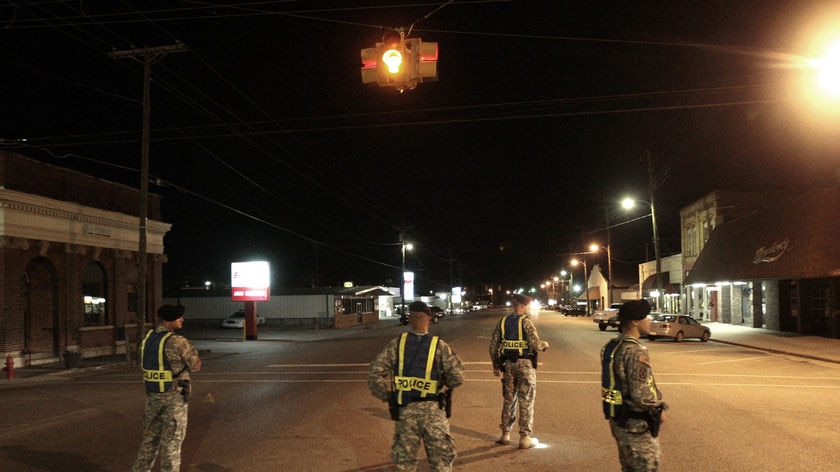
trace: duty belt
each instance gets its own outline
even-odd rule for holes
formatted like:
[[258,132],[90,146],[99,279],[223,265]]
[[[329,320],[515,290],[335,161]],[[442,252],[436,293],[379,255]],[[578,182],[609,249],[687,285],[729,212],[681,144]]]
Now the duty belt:
[[422,402],[431,401],[439,401],[439,399],[438,395],[431,395],[433,396],[422,397],[413,399],[410,403]]

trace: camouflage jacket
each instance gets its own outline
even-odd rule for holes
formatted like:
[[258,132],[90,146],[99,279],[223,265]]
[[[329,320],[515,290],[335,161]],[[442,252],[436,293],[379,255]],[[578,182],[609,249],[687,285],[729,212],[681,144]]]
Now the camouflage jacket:
[[[173,374],[177,375],[180,371],[179,379],[190,379],[189,373],[199,370],[200,362],[198,351],[185,337],[174,334],[167,339],[164,347],[166,356]],[[170,331],[162,325],[158,325],[155,331],[159,333]]]
[[615,375],[620,379],[622,387],[622,394],[624,402],[632,411],[645,412],[652,412],[658,407],[663,404],[661,392],[657,388],[654,377],[647,347],[643,345],[635,338],[620,334],[617,339],[622,340],[615,353],[614,367]]
[[[388,401],[390,392],[394,390],[394,373],[397,361],[399,337],[390,341],[371,363],[368,375],[368,386],[373,396],[383,401]],[[434,361],[438,367],[442,381],[442,385],[446,385],[449,389],[453,389],[461,385],[464,380],[464,368],[461,360],[443,340],[439,338]],[[429,335],[428,333],[412,331],[415,335]]]
[[[489,354],[494,369],[502,369],[502,360],[504,348],[502,334],[502,324],[505,318],[513,315],[505,315],[496,325],[491,337],[489,345]],[[527,339],[530,350],[537,352],[545,350],[548,346],[548,343],[540,339],[537,329],[532,320],[529,316],[523,314],[524,318],[522,325],[525,339]]]

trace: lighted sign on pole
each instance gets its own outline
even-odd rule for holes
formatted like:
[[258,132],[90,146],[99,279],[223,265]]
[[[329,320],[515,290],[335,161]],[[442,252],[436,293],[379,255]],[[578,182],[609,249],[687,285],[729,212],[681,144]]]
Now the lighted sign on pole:
[[453,287],[451,293],[451,299],[453,304],[457,303],[460,304],[462,300],[462,287]]
[[269,299],[270,273],[269,263],[265,261],[254,261],[252,262],[237,262],[231,263],[231,279],[232,301],[266,301]]
[[414,272],[404,272],[404,280],[405,292],[404,297],[406,301],[414,300]]
[[269,262],[263,261],[231,263],[231,277],[232,301],[245,301],[245,319],[243,325],[245,340],[257,340],[257,315],[256,302],[269,300],[270,274]]

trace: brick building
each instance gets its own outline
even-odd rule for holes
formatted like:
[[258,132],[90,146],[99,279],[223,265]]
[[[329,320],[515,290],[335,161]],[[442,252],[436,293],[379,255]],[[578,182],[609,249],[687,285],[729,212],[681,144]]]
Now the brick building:
[[831,185],[797,191],[751,192],[716,191],[681,209],[683,260],[686,283],[685,312],[699,319],[815,335],[840,338],[840,232],[840,185]]
[[[139,337],[137,312],[139,232],[139,190],[71,170],[40,162],[18,154],[0,151],[0,355],[13,357],[17,367],[76,357],[90,357],[125,352],[128,342],[134,350]],[[162,296],[161,269],[165,260],[163,240],[171,225],[160,221],[160,196],[148,194],[146,311],[145,322],[151,323]]]

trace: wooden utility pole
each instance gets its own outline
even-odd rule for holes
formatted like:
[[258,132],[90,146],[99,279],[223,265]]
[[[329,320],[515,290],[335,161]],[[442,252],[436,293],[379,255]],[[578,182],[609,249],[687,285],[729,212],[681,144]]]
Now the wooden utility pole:
[[[138,351],[144,337],[145,323],[147,319],[147,238],[148,203],[150,114],[151,110],[150,97],[151,65],[169,53],[184,52],[188,49],[183,43],[179,42],[173,45],[147,48],[138,48],[120,51],[113,51],[108,54],[112,59],[133,59],[143,63],[144,67],[142,135],[141,142],[141,168],[139,206],[139,237],[138,260],[137,300],[137,328],[138,334],[137,343]],[[130,344],[126,338],[126,358],[131,362]]]
[[662,273],[660,247],[660,243],[658,235],[655,206],[655,192],[657,187],[654,173],[651,154],[649,150],[646,150],[646,154],[649,180],[648,184],[652,226],[653,228],[654,248],[656,263],[656,271],[655,288],[658,294],[656,310],[663,310],[661,302],[663,299],[663,293],[664,289],[662,281]]

